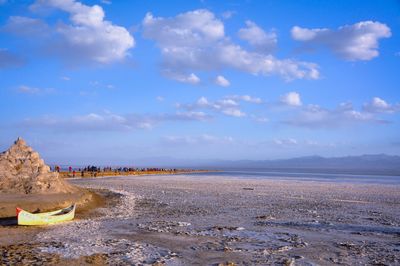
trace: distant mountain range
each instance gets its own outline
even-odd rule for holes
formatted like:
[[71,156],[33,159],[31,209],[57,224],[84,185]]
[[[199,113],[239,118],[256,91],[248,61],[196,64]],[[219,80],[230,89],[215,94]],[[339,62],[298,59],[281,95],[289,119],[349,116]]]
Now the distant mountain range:
[[311,156],[288,159],[268,160],[180,160],[167,157],[159,158],[137,160],[135,163],[143,166],[156,165],[160,167],[182,167],[195,168],[218,169],[224,170],[229,169],[255,169],[283,171],[323,172],[342,173],[369,174],[381,174],[400,175],[400,156],[381,154],[373,155],[350,156],[342,157],[333,157],[329,158],[318,156]]

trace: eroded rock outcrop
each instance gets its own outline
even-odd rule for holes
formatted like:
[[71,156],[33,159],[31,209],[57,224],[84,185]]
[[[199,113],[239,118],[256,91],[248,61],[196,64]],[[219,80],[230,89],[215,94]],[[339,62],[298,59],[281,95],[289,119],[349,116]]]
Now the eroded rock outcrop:
[[51,172],[49,168],[40,157],[40,155],[27,145],[25,141],[18,137],[18,140],[6,151],[0,154],[0,193],[27,194],[67,193],[73,193],[79,191],[79,188],[71,185],[61,178],[57,172]]

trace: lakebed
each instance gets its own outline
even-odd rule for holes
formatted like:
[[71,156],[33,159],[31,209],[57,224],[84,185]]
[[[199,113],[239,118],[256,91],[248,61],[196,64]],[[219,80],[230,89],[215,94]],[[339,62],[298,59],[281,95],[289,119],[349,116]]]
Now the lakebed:
[[227,176],[223,177],[210,173],[200,175],[127,176],[70,180],[73,184],[94,190],[103,195],[106,200],[100,207],[92,211],[77,214],[77,219],[72,222],[53,226],[36,228],[28,227],[0,226],[0,264],[33,263],[63,264],[160,265],[213,265],[233,263],[239,265],[266,265],[270,264],[293,265],[331,265],[335,264],[350,265],[378,264],[395,265],[400,263],[400,185],[268,179],[240,179]]

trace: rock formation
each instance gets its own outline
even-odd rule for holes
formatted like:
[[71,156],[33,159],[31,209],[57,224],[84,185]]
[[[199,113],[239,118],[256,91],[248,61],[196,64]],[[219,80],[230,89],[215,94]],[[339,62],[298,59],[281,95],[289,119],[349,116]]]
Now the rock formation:
[[6,151],[0,154],[0,193],[11,194],[36,194],[59,193],[71,193],[79,191],[80,189],[71,185],[61,178],[57,172],[51,172],[49,166],[46,165],[37,152],[27,145],[25,141],[18,137],[18,140]]

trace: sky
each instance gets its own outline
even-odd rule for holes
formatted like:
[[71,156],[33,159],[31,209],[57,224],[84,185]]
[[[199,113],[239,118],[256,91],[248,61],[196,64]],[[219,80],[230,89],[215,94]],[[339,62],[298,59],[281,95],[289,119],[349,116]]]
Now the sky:
[[326,1],[261,1],[251,0],[209,1],[147,1],[0,0],[0,150],[6,150],[18,136],[22,137],[50,163],[71,164],[134,164],[141,160],[158,163],[169,158],[180,160],[201,160],[208,159],[239,160],[244,159],[259,160],[318,155],[329,157],[381,153],[400,155],[400,1],[354,1],[348,0]]

